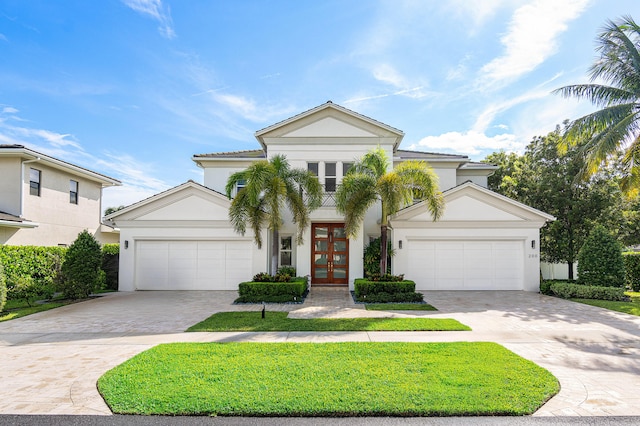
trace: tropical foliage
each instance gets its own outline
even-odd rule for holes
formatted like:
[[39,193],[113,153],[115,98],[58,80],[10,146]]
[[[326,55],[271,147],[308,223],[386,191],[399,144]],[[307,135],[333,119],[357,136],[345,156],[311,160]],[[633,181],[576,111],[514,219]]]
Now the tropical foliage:
[[567,132],[568,138],[562,140],[561,148],[575,147],[587,159],[581,173],[582,177],[591,175],[620,150],[625,151],[620,160],[624,177],[621,182],[624,189],[637,193],[640,180],[640,28],[631,17],[627,16],[615,21],[608,21],[597,38],[597,51],[600,55],[589,69],[591,83],[566,86],[555,91],[566,97],[586,98],[602,109],[572,121]]
[[613,287],[625,287],[625,268],[621,245],[603,226],[599,225],[592,230],[578,254],[578,283],[594,286]]
[[262,246],[262,230],[265,223],[272,234],[272,250],[271,273],[275,273],[277,268],[278,244],[278,232],[283,223],[283,211],[286,206],[292,215],[292,221],[298,226],[297,243],[301,244],[303,240],[303,233],[310,223],[309,215],[311,211],[319,207],[322,201],[322,188],[316,176],[307,170],[291,168],[285,156],[277,155],[268,160],[258,161],[244,170],[232,174],[229,178],[226,185],[226,195],[231,199],[238,184],[245,184],[244,188],[240,189],[233,199],[229,212],[229,217],[236,232],[245,235],[248,226],[253,231],[255,243],[260,247]]
[[94,289],[98,286],[101,276],[104,277],[104,273],[101,274],[102,253],[100,245],[95,238],[86,229],[80,233],[76,239],[68,249],[65,256],[65,260],[62,266],[62,274],[61,289],[65,298],[74,299],[80,299],[88,297]]
[[444,209],[444,202],[441,193],[438,189],[438,178],[434,171],[425,162],[417,161],[404,161],[389,171],[390,163],[387,155],[383,148],[379,147],[364,155],[361,159],[354,164],[344,178],[336,194],[336,205],[337,211],[345,216],[345,227],[347,234],[351,237],[356,237],[368,210],[378,202],[381,206],[381,240],[380,273],[384,274],[387,270],[387,233],[389,216],[418,200],[424,200],[428,210],[436,221],[442,214]]

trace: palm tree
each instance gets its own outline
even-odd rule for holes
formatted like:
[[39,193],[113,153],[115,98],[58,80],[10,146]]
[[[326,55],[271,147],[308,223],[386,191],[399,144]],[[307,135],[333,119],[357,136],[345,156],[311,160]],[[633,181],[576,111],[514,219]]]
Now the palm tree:
[[291,168],[285,156],[277,155],[268,160],[258,161],[242,171],[236,172],[229,177],[225,188],[227,197],[232,198],[232,193],[239,183],[245,183],[244,188],[240,189],[233,200],[229,212],[229,218],[236,232],[244,235],[248,226],[253,230],[255,243],[261,248],[262,244],[261,230],[265,221],[272,234],[272,244],[271,273],[275,274],[278,262],[278,232],[283,223],[282,215],[283,207],[287,206],[293,217],[293,222],[297,224],[297,243],[301,244],[303,240],[303,232],[309,225],[309,215],[311,211],[319,207],[322,201],[322,188],[316,176],[312,173],[302,169]]
[[360,160],[355,163],[344,178],[336,194],[336,207],[339,213],[345,215],[345,229],[350,238],[356,236],[368,209],[379,201],[382,207],[381,226],[381,249],[380,272],[383,276],[387,271],[387,239],[388,217],[417,200],[425,200],[427,207],[435,221],[441,216],[444,208],[444,202],[441,193],[438,189],[438,179],[436,174],[425,162],[417,161],[406,161],[400,164],[392,170],[388,171],[390,163],[387,154],[382,148],[378,147],[364,155]]
[[[622,182],[623,187],[626,191],[637,190],[640,177],[640,27],[627,15],[616,22],[609,20],[597,39],[597,50],[600,56],[588,70],[592,83],[566,86],[554,91],[566,97],[586,98],[602,109],[577,119],[570,123],[565,141],[560,144],[561,151],[574,146],[582,152],[586,160],[586,165],[581,177],[588,177],[599,169],[603,163],[622,151],[621,164],[624,176]],[[598,84],[596,80],[602,80],[608,84]]]

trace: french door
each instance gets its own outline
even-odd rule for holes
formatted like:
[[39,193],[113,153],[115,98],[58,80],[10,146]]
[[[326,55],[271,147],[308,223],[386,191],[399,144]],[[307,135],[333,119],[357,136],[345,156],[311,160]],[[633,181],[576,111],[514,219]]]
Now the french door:
[[312,273],[311,284],[341,285],[348,285],[348,250],[349,242],[345,231],[344,224],[330,223],[314,223],[312,226],[312,242],[311,259],[312,265],[311,269]]

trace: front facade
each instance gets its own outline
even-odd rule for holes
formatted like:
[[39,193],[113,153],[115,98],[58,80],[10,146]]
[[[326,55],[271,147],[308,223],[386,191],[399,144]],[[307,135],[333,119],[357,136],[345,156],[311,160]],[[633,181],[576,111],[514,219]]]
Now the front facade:
[[194,155],[193,160],[204,172],[204,185],[189,182],[108,216],[121,230],[120,290],[165,289],[215,289],[236,290],[238,283],[268,269],[271,254],[270,233],[264,232],[264,246],[258,250],[250,234],[242,236],[235,233],[228,219],[229,200],[223,195],[227,180],[232,173],[243,170],[254,162],[284,154],[292,167],[314,171],[326,191],[323,206],[311,213],[311,225],[305,232],[303,245],[295,245],[295,226],[286,219],[279,234],[279,266],[295,266],[298,275],[310,275],[312,285],[339,285],[352,287],[354,279],[363,276],[363,250],[370,240],[380,235],[380,207],[370,209],[356,238],[349,238],[344,234],[343,218],[335,211],[334,193],[352,163],[374,148],[380,147],[386,151],[394,166],[406,160],[424,160],[436,171],[446,202],[445,215],[439,222],[433,222],[425,207],[420,202],[391,217],[391,238],[396,254],[392,260],[393,271],[415,281],[418,289],[508,289],[538,291],[539,282],[539,228],[552,217],[487,190],[487,177],[495,170],[495,166],[471,162],[467,156],[409,151],[398,149],[404,134],[399,130],[330,102],[256,132],[260,148],[255,150]]
[[101,223],[101,209],[102,191],[104,187],[120,185],[118,180],[88,170],[29,149],[21,145],[0,145],[0,225],[0,244],[11,245],[65,246],[71,244],[85,228],[101,242],[118,242],[118,234]]

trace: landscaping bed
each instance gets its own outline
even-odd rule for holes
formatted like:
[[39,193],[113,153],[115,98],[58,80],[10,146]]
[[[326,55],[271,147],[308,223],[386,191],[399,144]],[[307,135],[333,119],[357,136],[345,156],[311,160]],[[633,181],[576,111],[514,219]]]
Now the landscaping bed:
[[354,280],[354,290],[352,294],[356,303],[424,303],[423,294],[415,292],[415,282],[409,280],[405,280],[403,276],[386,275],[371,277],[368,279],[360,278]]
[[119,414],[258,416],[458,416],[529,415],[560,390],[558,382],[548,371],[494,343],[381,343],[350,343],[299,344],[291,343],[180,343],[159,345],[138,355],[109,371],[98,380],[98,389],[113,412]]
[[253,281],[240,283],[238,291],[239,296],[234,302],[235,304],[248,303],[303,303],[308,293],[308,277],[291,277],[287,275],[277,275],[273,276],[262,273],[255,276]]
[[197,332],[230,332],[234,331],[253,332],[280,331],[468,331],[469,327],[453,319],[415,318],[334,318],[292,319],[287,317],[288,312],[277,312],[267,311],[263,320],[260,310],[251,312],[220,312],[191,327],[186,331]]

